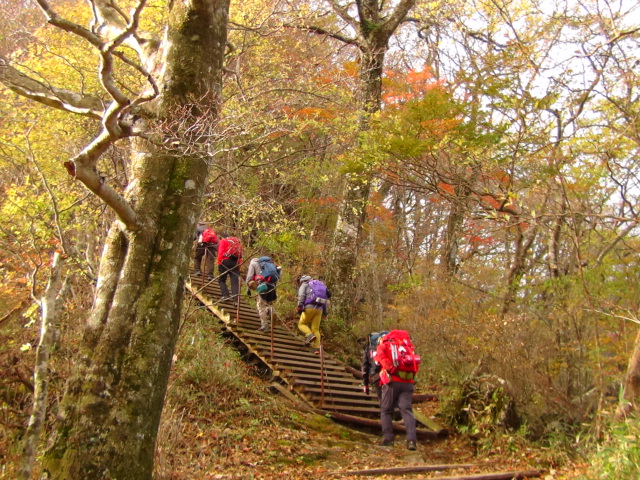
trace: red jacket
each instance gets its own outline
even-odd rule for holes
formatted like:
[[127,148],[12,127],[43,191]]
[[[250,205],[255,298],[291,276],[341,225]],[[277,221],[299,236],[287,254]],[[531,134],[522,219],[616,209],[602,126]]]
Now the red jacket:
[[382,341],[378,346],[376,350],[376,362],[382,366],[381,375],[380,384],[389,383],[383,381],[384,374],[382,374],[382,371],[385,371],[391,375],[391,379],[393,382],[410,383],[415,383],[414,379],[404,379],[396,375],[397,369],[393,364],[391,353],[391,345],[387,342]]
[[[228,238],[222,238],[219,242],[218,247],[218,251],[217,264],[220,265],[222,261],[228,258],[228,252],[230,244]],[[241,266],[242,260],[242,248],[240,244],[240,254],[238,257],[237,264]]]

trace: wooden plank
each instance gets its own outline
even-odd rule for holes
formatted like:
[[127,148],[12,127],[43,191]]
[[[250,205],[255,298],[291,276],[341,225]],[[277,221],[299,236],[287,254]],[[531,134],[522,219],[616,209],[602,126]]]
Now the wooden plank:
[[[297,380],[296,383],[301,385],[320,386],[320,377],[319,372],[315,371],[297,370],[295,374]],[[330,379],[336,379],[339,383],[341,388],[350,390],[351,391],[357,391],[362,392],[362,385],[355,383],[353,379],[349,377],[345,377],[341,375],[332,375]],[[325,373],[325,384],[327,377]]]
[[[295,378],[300,381],[295,383],[311,385],[312,384],[316,385],[320,385],[320,373],[316,370],[315,374],[304,372],[296,373]],[[334,382],[346,385],[356,385],[351,378],[345,377],[341,375],[332,375],[330,371],[325,371],[324,379],[328,378]]]
[[314,406],[302,401],[302,399],[292,394],[290,391],[280,384],[276,382],[272,382],[270,387],[276,390],[282,394],[296,405],[302,410],[310,412],[313,411]]
[[413,411],[415,419],[431,430],[438,432],[443,438],[449,435],[449,431],[436,423],[425,415],[418,411],[414,409]]
[[477,464],[441,464],[439,465],[418,465],[398,467],[377,468],[371,469],[357,470],[338,472],[332,472],[332,474],[343,475],[353,475],[355,476],[362,475],[366,476],[371,475],[402,475],[412,473],[418,473],[436,471],[441,471],[459,469],[465,469],[474,468],[478,466]]

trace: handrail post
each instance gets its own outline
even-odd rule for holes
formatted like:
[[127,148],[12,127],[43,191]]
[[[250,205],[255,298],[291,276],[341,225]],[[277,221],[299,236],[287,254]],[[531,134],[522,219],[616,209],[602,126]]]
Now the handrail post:
[[239,267],[238,269],[238,293],[236,299],[236,323],[240,324],[239,323],[239,317],[240,305],[242,286],[242,279],[239,273]]
[[324,374],[324,353],[323,344],[324,343],[320,342],[320,373],[321,377],[320,381],[321,391],[321,408],[324,408]]
[[274,332],[273,311],[273,306],[269,304],[270,316],[270,330],[271,356],[271,360],[273,363],[274,355]]

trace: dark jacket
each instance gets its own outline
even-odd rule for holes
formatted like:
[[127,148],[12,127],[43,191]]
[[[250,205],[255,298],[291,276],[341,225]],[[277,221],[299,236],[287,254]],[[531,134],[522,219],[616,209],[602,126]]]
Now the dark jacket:
[[368,340],[363,352],[361,366],[361,370],[363,377],[363,381],[364,385],[376,385],[379,381],[379,375],[381,368],[381,366],[375,362],[372,353],[376,352],[375,348],[372,348]]

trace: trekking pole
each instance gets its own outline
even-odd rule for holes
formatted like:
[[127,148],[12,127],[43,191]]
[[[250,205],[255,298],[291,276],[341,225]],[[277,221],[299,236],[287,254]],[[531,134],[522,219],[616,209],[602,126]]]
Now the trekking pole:
[[202,259],[200,259],[200,265],[195,266],[201,273],[201,289],[204,293],[205,284],[206,268],[206,263],[207,259],[206,257],[207,253],[205,249],[204,262],[204,269],[202,266]]
[[320,371],[321,379],[320,377],[321,395],[321,408],[324,408],[324,355],[324,351],[323,344],[324,343],[320,342]]

